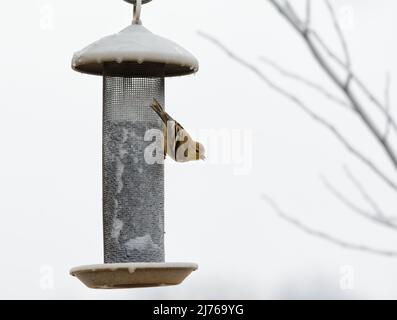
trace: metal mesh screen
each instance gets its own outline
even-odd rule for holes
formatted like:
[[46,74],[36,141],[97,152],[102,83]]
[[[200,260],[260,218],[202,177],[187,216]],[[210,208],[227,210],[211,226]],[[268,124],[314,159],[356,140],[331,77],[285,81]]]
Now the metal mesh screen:
[[155,98],[164,106],[164,78],[128,78],[108,76],[104,74],[104,89],[103,149],[103,215],[104,237],[104,257],[105,263],[144,262],[164,262],[164,169],[162,164],[147,164],[144,157],[144,150],[152,141],[148,142],[144,141],[145,132],[150,129],[162,129],[162,124],[159,118],[149,106]]

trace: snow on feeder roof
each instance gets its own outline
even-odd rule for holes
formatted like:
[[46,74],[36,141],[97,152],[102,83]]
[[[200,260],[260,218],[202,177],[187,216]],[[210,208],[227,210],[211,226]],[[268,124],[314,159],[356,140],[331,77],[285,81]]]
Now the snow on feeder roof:
[[199,267],[193,263],[165,263],[164,232],[164,164],[156,162],[151,163],[146,160],[146,151],[154,142],[162,151],[164,141],[149,141],[145,137],[146,133],[154,129],[162,132],[165,128],[160,118],[150,106],[156,100],[164,109],[164,77],[179,76],[190,74],[198,71],[198,62],[192,54],[173,42],[155,35],[142,26],[140,19],[141,4],[151,0],[124,0],[134,4],[134,23],[117,34],[106,37],[90,45],[73,56],[72,69],[84,73],[103,76],[103,211],[104,265],[87,265],[74,268],[69,272],[91,288],[131,288],[180,284],[190,273]]
[[198,71],[199,65],[197,59],[185,49],[173,42],[152,33],[140,24],[132,24],[117,34],[105,37],[76,53],[73,59],[72,64],[73,69],[80,72],[97,75],[102,75],[104,63],[109,63],[113,64],[114,73],[117,74],[121,73],[125,76],[158,76],[159,67],[163,68],[164,77],[180,76],[187,75]]
[[[174,42],[154,34],[142,26],[138,15],[134,17],[134,23],[116,34],[105,37],[97,41],[75,54],[72,61],[72,68],[77,71],[95,75],[102,75],[104,70],[104,64],[111,64],[114,75],[122,74],[124,76],[143,76],[148,77],[155,76],[159,76],[159,69],[164,77],[180,76],[187,75],[198,71],[199,64],[196,58],[189,52]],[[129,0],[130,4],[136,1]]]

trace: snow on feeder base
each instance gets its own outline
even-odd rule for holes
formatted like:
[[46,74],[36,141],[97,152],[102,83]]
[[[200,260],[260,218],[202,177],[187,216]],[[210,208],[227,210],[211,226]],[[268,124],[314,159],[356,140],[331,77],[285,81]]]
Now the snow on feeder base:
[[150,107],[154,98],[164,106],[164,77],[192,74],[198,70],[198,61],[188,52],[177,44],[153,34],[142,26],[139,18],[141,0],[125,0],[136,5],[133,24],[117,34],[103,38],[77,53],[73,56],[72,66],[74,70],[85,73],[103,76],[103,219],[104,241],[104,265],[91,265],[74,268],[69,272],[91,288],[129,288],[180,284],[198,265],[191,263],[165,263],[164,240],[164,167],[162,163],[147,161],[145,154],[149,146],[158,143],[155,150],[162,150],[163,141],[154,141],[144,138],[147,132],[154,129],[163,131],[163,123]]

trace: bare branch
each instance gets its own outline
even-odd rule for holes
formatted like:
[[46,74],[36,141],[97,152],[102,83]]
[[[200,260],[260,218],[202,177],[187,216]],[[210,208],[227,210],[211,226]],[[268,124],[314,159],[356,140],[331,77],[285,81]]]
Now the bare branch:
[[[288,20],[293,27],[299,32],[303,31],[302,30],[302,27],[300,23],[292,16],[291,17],[290,9],[288,9],[288,7],[284,6],[284,7],[276,0],[269,0],[270,3],[274,5],[274,6],[284,18]],[[289,6],[291,8],[290,4]]]
[[[303,32],[301,30],[297,29],[302,34],[310,34],[318,43],[329,57],[341,67],[348,72],[348,76],[344,86],[347,88],[350,81],[354,81],[357,85],[367,97],[378,109],[387,119],[393,129],[393,130],[397,132],[397,124],[393,117],[387,112],[387,108],[382,104],[368,88],[360,78],[353,72],[351,64],[351,60],[346,41],[341,30],[340,26],[333,8],[327,0],[326,0],[327,4],[335,25],[337,31],[342,43],[347,61],[343,62],[330,48],[325,42],[319,35],[315,30],[308,29]],[[272,4],[276,1],[269,0]],[[280,11],[280,7],[276,9]]]
[[299,17],[295,10],[291,5],[288,0],[285,1],[284,11],[290,16],[292,20],[294,20],[296,26],[301,30],[303,30],[303,23],[301,19]]
[[378,216],[378,217],[382,217],[384,220],[386,216],[377,204],[365,189],[358,179],[355,177],[347,166],[343,166],[345,173],[348,178],[354,185],[359,191],[363,198],[373,209]]
[[[326,59],[313,41],[308,32],[299,28],[295,28],[297,32],[301,35],[313,56],[325,73],[340,89],[344,93],[351,103],[356,113],[361,120],[377,141],[397,171],[397,156],[394,151],[390,146],[388,142],[383,139],[383,135],[372,119],[368,114],[355,95],[346,84],[344,81],[342,81]],[[279,11],[282,10],[277,2],[273,0],[269,0]]]
[[311,21],[311,4],[312,6],[311,0],[306,0],[306,22],[305,20],[306,29],[310,27]]
[[351,106],[347,102],[342,99],[331,93],[326,89],[313,81],[307,79],[295,73],[289,71],[283,68],[276,63],[264,57],[260,57],[261,61],[270,66],[284,76],[298,81],[311,88],[319,92],[328,99],[338,104],[351,110]]
[[336,188],[323,176],[322,175],[321,179],[323,183],[330,193],[333,195],[347,207],[354,212],[363,217],[371,221],[381,225],[392,229],[397,230],[397,226],[385,219],[378,216],[374,216],[374,215],[361,208],[355,204],[344,195]]
[[385,95],[385,109],[388,116],[387,118],[384,136],[385,141],[388,137],[392,123],[392,117],[390,111],[390,91],[391,81],[389,73],[388,72],[386,76]]
[[390,123],[391,128],[393,128],[393,131],[397,132],[397,124],[395,120],[391,115],[388,110],[388,108],[381,103],[379,99],[374,96],[368,88],[363,82],[363,81],[359,79],[356,75],[352,75],[354,76],[354,81],[371,102],[383,113],[386,118]]
[[346,249],[356,250],[374,254],[382,255],[388,257],[397,257],[397,252],[393,251],[379,249],[370,247],[363,245],[350,243],[346,241],[337,238],[324,232],[315,229],[307,226],[297,219],[292,217],[285,213],[273,199],[266,195],[262,195],[263,200],[265,200],[272,209],[277,213],[279,217],[312,236],[323,239]]
[[[393,131],[397,132],[397,124],[393,117],[387,112],[386,108],[380,101],[368,88],[361,79],[357,76],[351,68],[351,79],[358,87],[361,91],[368,99],[385,117],[389,121]],[[317,42],[327,55],[340,67],[346,70],[347,66],[330,48],[315,30],[310,30],[310,34]]]
[[222,50],[228,56],[239,64],[248,69],[256,75],[266,84],[272,89],[287,98],[298,106],[314,120],[318,122],[328,129],[345,147],[350,152],[365,164],[383,180],[388,185],[397,192],[397,185],[370,160],[359,151],[338,131],[336,127],[331,124],[326,120],[315,113],[303,103],[300,99],[274,83],[263,74],[260,69],[235,54],[218,40],[211,36],[199,31],[198,34],[212,43]]
[[363,81],[358,78],[356,74],[353,73],[351,59],[347,43],[342,31],[336,15],[334,9],[329,0],[325,0],[325,2],[333,20],[334,25],[338,35],[344,51],[346,62],[344,62],[331,50],[329,48],[321,38],[315,31],[311,31],[313,35],[322,47],[331,58],[341,67],[345,69],[348,73],[348,79],[355,81],[358,86],[369,99],[381,111],[386,117],[389,125],[393,125],[394,129],[397,130],[397,125],[388,112],[387,104],[383,105],[370,91]]
[[358,116],[373,135],[383,149],[393,165],[397,170],[397,157],[394,151],[386,141],[384,141],[383,136],[371,118],[367,113],[363,107],[359,102],[355,96],[344,83],[343,84],[336,74],[329,65],[315,46],[309,37],[305,37],[306,42],[308,46],[314,57],[323,69],[325,73],[329,76],[342,91],[350,101]]
[[312,37],[316,40],[322,49],[337,65],[345,70],[347,67],[346,63],[333,51],[330,48],[330,47],[315,30],[311,29],[310,28],[309,32]]
[[329,11],[336,31],[340,40],[344,52],[345,58],[345,60],[346,70],[348,74],[347,79],[344,86],[348,87],[352,78],[351,64],[351,60],[349,51],[346,40],[343,33],[336,14],[334,9],[329,0],[324,0]]

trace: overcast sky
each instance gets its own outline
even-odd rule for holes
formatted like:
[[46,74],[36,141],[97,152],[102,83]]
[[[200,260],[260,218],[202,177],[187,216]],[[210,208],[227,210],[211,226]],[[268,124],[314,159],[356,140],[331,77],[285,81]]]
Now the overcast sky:
[[[264,85],[257,77],[228,58],[216,47],[196,34],[199,29],[219,38],[236,53],[261,67],[269,77],[298,94],[314,108],[334,121],[361,148],[373,156],[391,175],[392,169],[360,123],[305,87],[287,81],[259,62],[258,57],[265,56],[334,90],[331,83],[324,77],[298,36],[265,0],[238,1],[222,0],[155,0],[143,8],[142,23],[153,32],[176,41],[194,54],[200,60],[200,71],[194,76],[166,79],[166,102],[168,111],[196,136],[204,136],[208,130],[238,134],[245,143],[239,144],[242,158],[234,157],[226,164],[220,162],[217,152],[225,146],[220,142],[209,149],[206,163],[184,165],[166,164],[166,260],[172,262],[196,262],[201,267],[182,286],[168,288],[112,291],[89,290],[68,274],[70,268],[78,265],[102,263],[101,170],[101,78],[77,73],[71,70],[70,63],[73,53],[99,38],[119,31],[130,23],[132,7],[120,0],[25,1],[0,2],[1,52],[0,157],[0,252],[0,298],[119,298],[124,299],[155,298],[397,298],[396,275],[397,260],[344,249],[310,236],[281,220],[261,198],[262,193],[270,195],[290,214],[311,226],[352,242],[397,251],[397,234],[360,218],[348,210],[327,192],[318,176],[325,175],[344,192],[361,202],[360,195],[343,174],[342,165],[347,164],[369,187],[370,191],[389,212],[396,209],[396,201],[379,180],[356,160],[324,129],[288,101]],[[355,0],[337,0],[337,10],[345,22],[344,31],[350,46],[355,69],[378,95],[382,97],[386,71],[397,76],[395,32],[397,25],[394,15],[397,5],[395,1]],[[334,29],[321,6],[314,7],[314,23],[327,40],[338,50]],[[354,288],[345,291],[340,288],[341,274],[347,268],[354,271]],[[42,277],[49,272],[54,274],[53,287],[42,286]]]

